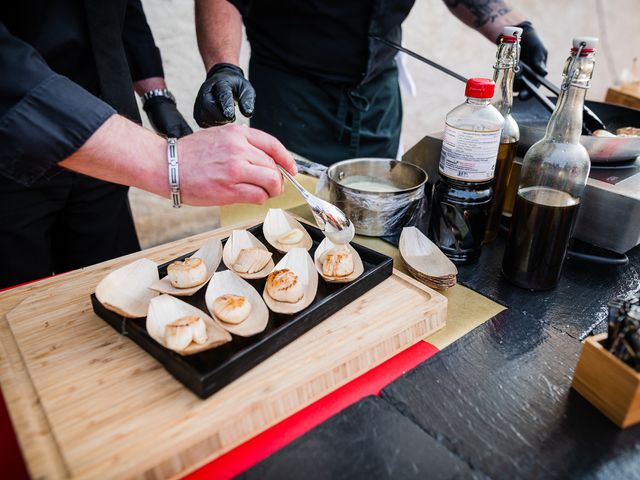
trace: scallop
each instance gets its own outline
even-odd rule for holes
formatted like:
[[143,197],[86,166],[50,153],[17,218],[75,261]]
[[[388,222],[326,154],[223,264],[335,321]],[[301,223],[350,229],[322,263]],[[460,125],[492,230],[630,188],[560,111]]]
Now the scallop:
[[167,348],[176,351],[184,351],[192,342],[201,345],[207,342],[208,338],[206,330],[206,325],[201,317],[194,315],[188,315],[172,322],[165,326],[164,338]]
[[182,355],[190,355],[217,347],[232,340],[230,334],[222,328],[207,314],[201,310],[175,297],[163,293],[151,300],[147,314],[146,325],[147,332],[153,339],[166,348],[171,349]]
[[[317,292],[318,282],[318,274],[311,258],[306,249],[297,247],[292,249],[280,260],[271,273],[276,273],[274,280],[270,285],[266,284],[263,293],[263,298],[268,307],[273,311],[278,313],[291,314],[299,312],[309,306],[315,298]],[[269,290],[273,291],[278,288],[278,284],[273,285],[275,280],[283,275],[283,273],[277,274],[277,272],[286,270],[285,274],[289,277],[287,281],[289,286],[294,290],[294,295],[278,296],[281,300],[275,299],[270,295]],[[302,296],[295,301],[290,301],[299,297],[299,293],[295,292],[301,288],[302,292]],[[295,278],[288,273],[294,274]]]
[[[273,268],[274,264],[271,255],[266,246],[247,230],[234,230],[228,239],[224,247],[223,252],[222,259],[226,267],[241,277],[247,279],[265,278]],[[246,264],[252,264],[258,257],[255,252],[255,248],[264,252],[264,257],[269,257],[262,268],[257,271],[253,271],[245,268]]]
[[616,137],[616,134],[614,134],[606,130],[600,129],[593,131],[592,136],[608,138],[612,138]]
[[[248,337],[262,332],[267,326],[269,318],[269,313],[266,305],[259,293],[246,281],[229,269],[215,273],[208,286],[205,295],[205,302],[214,319],[219,326],[232,334],[243,337]],[[242,296],[250,306],[250,311],[247,317],[239,323],[226,322],[216,314],[216,300],[224,296]]]
[[286,268],[273,271],[269,275],[266,281],[265,290],[270,297],[278,302],[295,303],[302,299],[304,295],[304,290],[297,274]]
[[322,272],[324,277],[346,277],[352,274],[354,270],[353,254],[346,246],[340,245],[325,252],[322,261]]
[[[167,271],[173,268],[176,270],[173,275],[174,279],[178,277],[184,277],[179,284],[186,285],[193,283],[191,287],[181,288],[173,284],[171,280],[172,275],[169,274],[151,285],[150,288],[159,292],[169,294],[176,296],[191,296],[201,289],[211,278],[221,262],[222,254],[222,242],[218,239],[209,239],[190,257],[181,262],[175,262],[171,265],[178,265],[178,268],[171,266],[167,267]],[[200,282],[188,282],[193,276]]]
[[219,319],[222,322],[230,324],[239,324],[246,320],[251,312],[252,307],[250,302],[243,295],[231,294],[224,294],[214,299],[211,310],[215,318]]
[[172,286],[176,288],[184,289],[201,285],[207,281],[208,277],[207,267],[201,259],[194,257],[189,257],[182,261],[173,261],[167,268],[167,276]]
[[240,250],[240,253],[233,263],[232,267],[235,272],[239,274],[254,274],[262,270],[269,262],[272,256],[271,252],[258,248],[245,248]]
[[150,260],[142,258],[111,272],[97,284],[95,292],[98,301],[106,308],[128,318],[140,318],[146,316],[150,300],[159,294],[149,288],[158,281],[159,277],[157,264]]
[[325,281],[335,283],[348,283],[360,277],[364,272],[364,266],[361,258],[357,251],[349,244],[341,245],[336,245],[326,237],[319,245],[314,254],[314,258],[315,268]]
[[289,251],[293,248],[302,248],[309,250],[313,244],[313,240],[301,223],[284,210],[280,209],[270,209],[265,217],[263,225],[263,231],[266,241],[280,252],[285,253]]

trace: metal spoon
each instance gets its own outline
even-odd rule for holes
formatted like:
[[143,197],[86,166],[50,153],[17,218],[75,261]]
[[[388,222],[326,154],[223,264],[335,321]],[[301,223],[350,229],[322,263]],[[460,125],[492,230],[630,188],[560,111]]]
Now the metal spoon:
[[293,176],[289,174],[286,170],[279,166],[281,172],[293,185],[300,193],[309,206],[317,225],[324,233],[327,238],[334,244],[347,244],[354,238],[355,232],[353,224],[341,209],[332,204],[313,195],[298,183]]

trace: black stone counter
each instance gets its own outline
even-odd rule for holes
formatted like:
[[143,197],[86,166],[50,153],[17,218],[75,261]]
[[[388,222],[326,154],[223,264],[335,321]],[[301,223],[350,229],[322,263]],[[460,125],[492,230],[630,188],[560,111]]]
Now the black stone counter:
[[501,238],[486,248],[477,264],[460,268],[460,282],[509,308],[386,387],[379,397],[370,397],[341,412],[243,474],[245,478],[277,479],[288,478],[321,479],[354,478],[583,478],[640,479],[640,424],[622,431],[569,387],[581,348],[580,340],[592,333],[603,331],[607,301],[612,297],[640,289],[640,247],[629,252],[630,264],[624,267],[600,267],[572,259],[567,261],[560,285],[554,291],[533,293],[511,286],[499,276],[505,239]]

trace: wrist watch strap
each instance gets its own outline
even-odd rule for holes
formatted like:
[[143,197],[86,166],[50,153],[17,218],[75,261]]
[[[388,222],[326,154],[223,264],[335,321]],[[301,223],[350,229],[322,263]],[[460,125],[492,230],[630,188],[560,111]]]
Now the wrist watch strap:
[[152,98],[159,97],[163,97],[168,99],[176,105],[176,101],[174,95],[166,88],[160,88],[154,89],[146,92],[142,97],[143,107],[146,102]]

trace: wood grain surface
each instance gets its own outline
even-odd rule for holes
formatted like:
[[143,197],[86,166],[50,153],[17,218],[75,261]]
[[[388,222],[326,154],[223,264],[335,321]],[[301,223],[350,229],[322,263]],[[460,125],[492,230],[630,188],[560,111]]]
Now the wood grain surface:
[[633,108],[640,109],[640,87],[634,92],[621,90],[619,87],[610,87],[607,91],[605,99],[605,102]]
[[31,476],[51,478],[162,478],[178,476],[209,461],[321,397],[445,325],[447,299],[396,270],[393,276],[207,400],[200,400],[166,372],[161,365],[125,337],[119,335],[92,312],[89,297],[98,281],[109,271],[142,256],[162,262],[198,248],[208,237],[226,237],[232,228],[210,232],[26,286],[0,295],[0,382]]
[[607,333],[588,338],[585,342],[573,378],[572,387],[609,418],[620,427],[624,428],[640,422],[640,373],[614,356],[604,348],[601,342],[607,338]]

